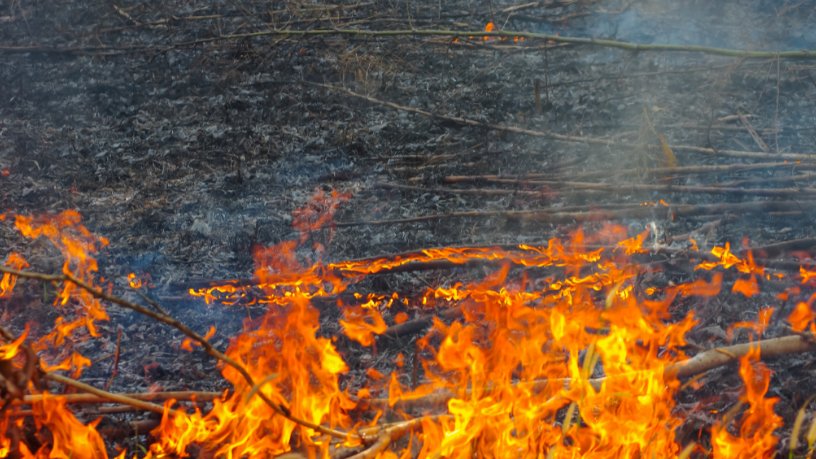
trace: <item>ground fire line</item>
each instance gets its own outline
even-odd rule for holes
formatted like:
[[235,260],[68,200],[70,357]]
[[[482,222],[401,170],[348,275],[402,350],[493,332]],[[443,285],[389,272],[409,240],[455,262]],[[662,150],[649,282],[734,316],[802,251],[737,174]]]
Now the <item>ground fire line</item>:
[[[738,257],[728,245],[714,247],[696,266],[694,280],[654,287],[635,257],[648,252],[644,245],[648,232],[630,236],[624,228],[610,225],[590,235],[578,229],[567,240],[551,239],[546,246],[435,248],[399,256],[334,262],[306,261],[297,253],[317,228],[330,228],[333,215],[349,194],[318,192],[310,203],[294,213],[299,239],[256,250],[254,284],[236,283],[189,290],[191,295],[226,306],[249,302],[266,306],[266,313],[233,338],[225,352],[214,348],[209,340],[216,328],[201,336],[160,309],[143,306],[117,296],[115,286],[100,275],[96,256],[108,243],[88,230],[75,210],[44,216],[4,215],[26,239],[46,239],[63,259],[61,274],[38,273],[18,252],[7,253],[0,288],[0,297],[9,298],[23,279],[59,286],[54,305],[60,313],[50,332],[35,336],[28,328],[14,332],[3,327],[0,348],[0,393],[4,397],[0,425],[0,457],[106,457],[112,447],[96,429],[99,420],[81,420],[70,406],[76,394],[60,393],[59,385],[140,411],[163,413],[144,452],[120,450],[119,457],[182,457],[194,450],[206,457],[269,457],[288,453],[324,457],[644,457],[707,455],[718,457],[760,457],[773,453],[779,440],[773,433],[783,423],[773,410],[776,399],[767,396],[771,373],[760,359],[812,350],[815,314],[809,302],[800,302],[788,319],[795,335],[688,354],[685,334],[696,326],[693,312],[676,314],[675,303],[713,297],[728,289],[749,298],[758,294],[760,283],[773,277],[750,256]],[[108,320],[107,304],[133,309],[184,333],[183,349],[202,348],[221,363],[226,392],[191,410],[170,399],[163,406],[81,383],[82,371],[94,363],[74,349],[74,342],[98,337],[97,322]],[[369,366],[364,385],[343,386],[343,377],[351,368],[333,338],[321,335],[320,311],[313,302],[329,296],[342,314],[340,324],[348,342],[376,351],[377,337],[414,315],[456,309],[454,320],[432,319],[430,328],[415,344],[419,368],[409,368],[402,353],[390,375]],[[711,426],[707,440],[679,445],[674,434],[684,421],[674,401],[689,377],[736,360],[744,387],[738,403]],[[355,289],[369,276],[401,266],[443,262],[457,266],[488,260],[496,266],[486,276],[445,286],[431,286],[420,295],[364,293]],[[773,313],[773,306],[762,308],[757,321],[733,324],[728,333],[744,330],[759,340]],[[789,282],[812,283],[813,272],[804,267]],[[145,288],[134,275],[127,276],[131,290]],[[422,374],[416,384],[405,384],[405,374]],[[314,245],[311,253],[324,254],[326,247]]]

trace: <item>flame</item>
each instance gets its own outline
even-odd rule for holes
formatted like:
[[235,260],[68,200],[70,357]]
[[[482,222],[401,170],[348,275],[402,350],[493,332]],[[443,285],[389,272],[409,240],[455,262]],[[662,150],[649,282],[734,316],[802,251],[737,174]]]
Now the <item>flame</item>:
[[[386,413],[377,409],[360,418],[359,410],[372,398],[387,399],[392,416],[421,417],[406,443],[394,443],[377,457],[668,457],[682,454],[674,431],[685,421],[675,408],[681,383],[670,369],[685,358],[686,335],[697,323],[692,311],[682,316],[669,309],[680,300],[687,303],[721,294],[725,269],[737,272],[731,291],[754,297],[766,273],[749,252],[740,258],[727,244],[711,249],[712,260],[699,263],[700,277],[671,286],[650,286],[634,256],[643,253],[648,231],[630,237],[625,228],[610,225],[591,235],[578,230],[565,240],[554,238],[541,245],[430,248],[396,256],[322,262],[324,247],[317,240],[316,229],[331,228],[332,218],[350,195],[319,190],[308,204],[293,213],[298,239],[254,250],[254,279],[189,290],[207,303],[265,305],[264,315],[246,321],[242,332],[232,339],[225,353],[247,370],[254,384],[229,365],[220,371],[230,388],[206,410],[185,411],[169,400],[146,457],[186,456],[194,445],[207,457],[272,457],[290,452],[295,445],[314,456],[329,457],[336,447],[360,445],[358,437],[334,439],[295,423],[262,400],[270,400],[293,417],[354,434],[376,424]],[[760,362],[757,348],[739,362],[745,391],[740,401],[747,407],[735,430],[728,416],[711,428],[711,446],[714,457],[764,457],[774,451],[781,419],[773,413],[775,398],[766,398],[770,373]],[[67,408],[64,398],[44,392],[41,401],[31,406],[35,425],[51,433],[51,439],[33,452],[9,433],[24,426],[10,411],[0,415],[0,457],[108,457],[94,421],[83,425]],[[67,370],[76,374],[92,363],[72,349],[71,343],[97,334],[94,322],[108,318],[100,302],[71,282],[66,282],[53,305],[61,311],[52,332],[33,340],[32,348],[49,357],[45,371]],[[46,238],[64,256],[63,272],[94,285],[100,284],[95,254],[108,243],[83,227],[78,213],[68,211],[47,217],[15,217],[15,225],[26,238]],[[389,323],[405,323],[412,313],[455,307],[460,314],[452,320],[435,319],[426,334],[417,340],[415,354],[405,351],[393,357],[396,368],[388,375],[373,367],[351,369],[336,343],[349,342],[369,355],[377,355],[377,337],[387,332]],[[365,292],[364,281],[371,275],[424,263],[465,264],[487,262],[496,269],[482,277],[430,286],[415,294]],[[338,322],[344,337],[325,337],[316,300],[334,305],[342,315]],[[796,331],[814,330],[813,298],[798,304],[788,320]],[[440,392],[447,395],[444,404],[423,418],[409,402]],[[768,325],[774,308],[762,308],[757,323],[736,323],[728,331],[744,327],[760,335]],[[0,360],[13,362],[30,334],[0,345]],[[3,295],[10,293],[17,278],[4,275],[0,285]],[[21,256],[11,253],[5,265],[27,268]],[[132,288],[140,288],[140,279],[133,272],[127,276]],[[303,246],[310,240],[314,259],[304,256]],[[184,339],[180,348],[193,351],[195,342]],[[419,374],[412,386],[405,383],[408,372]],[[361,386],[346,384],[350,378],[365,378]],[[217,329],[212,326],[203,338],[211,339]]]
[[[98,421],[83,423],[68,409],[64,398],[41,390],[29,380],[27,391],[41,396],[37,402],[31,404],[31,416],[38,431],[48,432],[48,441],[34,450],[19,440],[20,435],[6,436],[9,431],[21,432],[25,427],[24,418],[15,416],[16,408],[5,410],[0,417],[0,457],[59,458],[106,458],[107,454],[103,440],[95,428]],[[40,355],[39,366],[44,371],[69,371],[73,377],[78,377],[84,369],[92,364],[89,360],[74,350],[73,344],[98,335],[95,322],[108,319],[105,309],[97,298],[66,280],[54,300],[54,305],[60,312],[51,331],[32,340],[30,347]],[[82,224],[80,215],[74,211],[65,211],[59,214],[36,217],[16,215],[13,222],[20,234],[29,239],[45,238],[63,257],[62,272],[95,286],[98,265],[94,255],[108,243],[106,239],[95,236]],[[30,335],[28,328],[15,340],[0,346],[0,360],[8,362],[3,371],[20,372],[23,365],[19,360],[20,350]],[[13,291],[17,277],[5,273],[0,281],[0,297],[7,296]],[[28,263],[18,254],[12,252],[7,256],[5,265],[18,270],[29,268]]]
[[65,399],[58,396],[52,397],[45,391],[41,400],[31,405],[35,420],[43,427],[49,430],[53,436],[51,445],[45,446],[37,452],[35,457],[96,459],[107,457],[104,441],[95,428],[99,420],[94,421],[86,425],[79,421],[66,406]]
[[341,192],[334,190],[328,193],[321,189],[317,189],[306,205],[294,211],[292,215],[293,219],[292,225],[300,234],[300,243],[305,242],[309,236],[311,232],[325,228],[329,229],[330,233],[334,230],[333,223],[335,214],[343,202],[347,201],[351,198],[351,194]]
[[[665,425],[677,426],[682,420],[671,417],[674,391],[680,383],[663,377],[664,368],[684,355],[679,352],[658,355],[660,346],[682,347],[682,336],[695,324],[691,315],[677,324],[664,324],[665,310],[678,293],[667,295],[667,300],[639,304],[632,283],[638,271],[633,265],[620,266],[613,260],[604,258],[604,249],[580,251],[585,236],[578,232],[570,245],[554,239],[546,247],[522,246],[510,251],[495,248],[431,249],[402,257],[330,264],[331,272],[341,270],[355,277],[328,276],[321,281],[332,286],[331,292],[345,291],[359,274],[370,274],[416,262],[443,260],[458,264],[474,260],[505,260],[507,266],[481,282],[428,289],[416,303],[423,308],[441,302],[462,302],[465,320],[448,326],[436,320],[431,334],[444,337],[438,349],[431,348],[435,359],[424,362],[430,382],[410,391],[389,379],[389,399],[396,403],[446,388],[454,394],[447,406],[452,419],[422,424],[428,432],[418,436],[427,449],[431,438],[444,438],[434,452],[444,456],[471,449],[478,438],[480,451],[515,451],[523,455],[531,444],[539,450],[592,451],[607,454],[660,452],[675,450],[672,430]],[[278,247],[269,252],[258,252],[267,268],[256,270],[260,286],[279,285],[290,277],[280,272],[284,263],[297,267],[298,289],[283,291],[262,287],[268,296],[261,301],[281,305],[299,295],[305,300],[330,293],[310,276],[327,270],[321,264],[301,268]],[[372,345],[374,336],[386,330],[377,302],[368,297],[359,297],[360,305],[343,305],[345,318],[341,323],[347,336],[363,345]],[[559,268],[563,276],[548,283],[543,290],[532,291],[525,285],[508,282],[509,265]],[[564,432],[554,428],[549,438],[540,434],[542,419],[556,419],[558,411],[574,403],[583,421]],[[576,372],[582,352],[597,347],[598,364],[611,379],[597,390],[589,380],[592,372]],[[556,383],[537,393],[520,383],[547,379],[572,381],[568,390]],[[614,411],[606,409],[610,399],[620,399],[616,394],[632,391],[633,385],[646,391],[632,400],[617,400]],[[639,252],[645,233],[620,244],[622,254]],[[332,346],[325,348],[336,374],[346,370]],[[630,450],[619,448],[618,436],[640,439]],[[593,301],[596,292],[613,292],[605,304]],[[399,297],[376,298],[385,308]],[[587,331],[610,328],[606,335]],[[621,424],[622,415],[634,417],[630,422]]]
[[743,415],[739,427],[739,436],[728,432],[726,423],[721,422],[716,424],[712,427],[712,436],[713,456],[727,458],[744,458],[767,457],[774,451],[778,438],[774,435],[774,431],[783,425],[782,419],[772,410],[778,398],[765,398],[770,382],[770,371],[764,364],[759,361],[760,353],[758,347],[753,347],[751,351],[740,359],[740,365],[739,374],[744,383],[745,389],[739,400],[748,406]]
[[[510,40],[511,38],[507,36],[501,36],[483,35],[480,40],[484,43],[496,41],[504,42]],[[484,25],[483,31],[489,33],[500,31],[495,24],[491,20]],[[512,41],[515,45],[523,42],[527,39],[522,36],[513,36]],[[452,40],[453,43],[460,43],[460,39],[458,37],[454,37]],[[473,40],[477,39],[477,37],[469,36],[469,40]]]
[[27,329],[15,340],[5,344],[0,345],[0,360],[4,360],[9,361],[13,359],[17,354],[21,346],[25,340],[29,332],[29,328],[25,328]]
[[[446,405],[448,417],[424,421],[414,440],[422,444],[419,456],[470,456],[477,451],[486,455],[519,457],[542,451],[553,457],[596,456],[600,457],[676,455],[681,449],[674,439],[674,429],[684,422],[674,414],[674,397],[681,383],[665,372],[666,368],[686,357],[680,349],[685,345],[684,335],[696,324],[692,313],[673,323],[667,310],[680,297],[708,297],[720,294],[723,275],[717,271],[708,278],[657,290],[649,286],[641,290],[634,285],[640,269],[628,257],[642,252],[647,232],[623,240],[626,230],[609,226],[595,240],[618,239],[614,250],[583,248],[593,240],[578,230],[567,243],[554,238],[545,246],[520,245],[514,248],[479,247],[427,249],[394,257],[301,265],[294,257],[294,242],[256,251],[256,285],[248,287],[231,284],[190,292],[212,303],[220,295],[228,305],[248,297],[247,288],[261,289],[265,295],[258,302],[296,310],[300,318],[307,317],[309,299],[342,293],[366,276],[416,263],[443,261],[457,265],[477,261],[501,261],[503,267],[482,281],[430,288],[417,298],[402,298],[397,295],[354,294],[355,302],[337,301],[344,314],[340,322],[347,337],[363,346],[373,346],[375,337],[388,329],[382,313],[396,303],[404,307],[427,308],[458,303],[464,318],[448,325],[436,319],[430,332],[416,344],[431,357],[422,362],[427,382],[409,390],[393,374],[387,380],[376,374],[359,394],[366,397],[378,391],[387,391],[390,406],[444,390],[452,395]],[[733,269],[750,277],[735,282],[733,290],[748,295],[758,287],[757,277],[765,272],[750,256],[738,258],[727,245],[711,249],[716,262],[702,262],[698,270]],[[343,398],[336,406],[354,407],[354,403],[339,390],[335,378],[347,370],[333,346],[326,344],[323,357],[317,352],[311,359],[330,369],[328,381]],[[538,288],[510,277],[511,266],[548,268],[553,274]],[[773,309],[769,308],[760,313],[760,324],[736,324],[761,332],[767,324]],[[295,407],[301,400],[290,390],[269,393],[292,402]],[[750,396],[757,404],[765,393],[755,387]],[[315,318],[310,332],[301,334],[301,339],[314,340]],[[770,451],[774,446],[765,441],[757,450]],[[743,433],[754,438],[758,429],[751,428]],[[263,324],[258,328],[268,330],[280,329]],[[286,379],[275,372],[272,380]],[[320,413],[330,417],[331,410]]]
[[[496,28],[495,24],[493,22],[489,22],[485,25],[484,30],[486,32],[493,32],[497,29]],[[483,36],[482,40],[486,42],[492,39],[492,37],[490,36]]]
[[[17,277],[12,275],[9,273],[4,273],[1,279],[0,277],[0,299],[11,294],[16,283]],[[7,257],[4,266],[19,270],[21,270],[28,267],[29,265],[25,259],[19,254],[15,252],[11,252]]]
[[[93,255],[109,244],[107,239],[93,235],[81,222],[81,214],[72,210],[67,210],[55,215],[47,215],[37,218],[20,215],[15,216],[15,226],[22,235],[30,239],[45,238],[60,252],[64,260],[62,268],[63,273],[75,276],[82,281],[94,285],[97,279],[98,265]],[[74,376],[78,376],[89,361],[73,353],[65,344],[69,341],[80,341],[84,339],[80,332],[86,332],[91,337],[98,336],[95,322],[108,320],[108,315],[100,300],[71,282],[65,282],[54,301],[54,305],[60,309],[62,315],[57,318],[52,332],[40,338],[33,346],[37,352],[56,347],[62,347],[61,354],[55,362],[43,365],[46,370],[71,367]]]
[[143,284],[142,280],[134,273],[132,272],[127,275],[129,286],[134,289],[138,289],[142,288]]

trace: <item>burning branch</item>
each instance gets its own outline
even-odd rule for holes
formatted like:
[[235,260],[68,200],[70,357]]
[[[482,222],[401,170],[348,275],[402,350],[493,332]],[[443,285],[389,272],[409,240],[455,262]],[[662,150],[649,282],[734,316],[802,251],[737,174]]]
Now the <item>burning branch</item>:
[[[714,348],[697,354],[693,357],[668,366],[664,373],[666,378],[686,379],[722,366],[736,362],[750,353],[758,351],[759,359],[765,361],[774,359],[787,355],[816,351],[816,340],[808,334],[798,334]],[[376,398],[360,401],[361,408],[370,407],[384,408],[389,407],[400,410],[411,410],[443,406],[456,396],[452,392],[441,391],[418,398],[400,400],[393,407],[387,398]],[[574,380],[567,378],[560,378],[531,381],[517,381],[516,385],[530,391],[540,391],[555,383],[568,388]],[[630,378],[635,374],[625,373],[596,378],[591,378],[587,380],[595,390],[601,390],[601,386],[607,381],[618,378]]]
[[[219,392],[195,391],[172,391],[168,392],[134,393],[117,394],[131,399],[145,401],[164,401],[168,400],[205,402],[214,400],[224,395]],[[108,403],[111,399],[90,393],[61,394],[68,404],[93,404]],[[41,402],[44,397],[40,394],[25,395],[23,399],[15,402],[17,404],[28,404]]]

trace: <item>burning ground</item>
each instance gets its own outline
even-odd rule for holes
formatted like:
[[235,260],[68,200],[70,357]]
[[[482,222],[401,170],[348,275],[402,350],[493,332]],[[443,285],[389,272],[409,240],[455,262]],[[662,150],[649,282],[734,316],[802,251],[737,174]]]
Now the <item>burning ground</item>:
[[[810,400],[813,281],[814,107],[813,57],[796,49],[813,48],[812,2],[752,2],[692,2],[364,2],[327,5],[301,2],[69,2],[10,2],[0,5],[0,124],[0,234],[6,273],[0,282],[3,339],[0,343],[1,456],[238,456],[425,457],[617,456],[754,457],[808,453],[813,418]],[[625,43],[574,43],[572,36],[615,39],[646,44],[705,45],[704,50],[626,49]],[[723,55],[722,48],[760,51],[759,55]]]

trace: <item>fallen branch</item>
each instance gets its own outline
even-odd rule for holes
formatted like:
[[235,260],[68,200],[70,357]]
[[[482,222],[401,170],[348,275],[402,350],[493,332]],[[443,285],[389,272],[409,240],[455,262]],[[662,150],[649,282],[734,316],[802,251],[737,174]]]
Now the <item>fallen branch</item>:
[[718,194],[740,194],[760,196],[811,196],[816,195],[816,188],[749,188],[718,186],[697,186],[666,184],[655,184],[633,183],[618,184],[583,182],[550,180],[525,180],[510,178],[503,178],[499,179],[490,179],[482,180],[488,183],[501,184],[556,187],[565,190],[587,190],[620,192],[643,191],[656,191],[668,193],[695,193]]
[[[165,51],[170,49],[194,46],[209,43],[275,36],[294,37],[344,35],[360,37],[402,37],[406,36],[419,37],[439,36],[446,37],[490,37],[509,39],[520,38],[555,43],[613,48],[636,52],[684,52],[750,59],[816,59],[816,51],[805,50],[766,51],[733,49],[692,45],[660,44],[645,44],[615,40],[586,37],[576,37],[521,31],[512,31],[508,30],[487,32],[482,30],[411,29],[379,30],[328,28],[326,29],[290,29],[268,30],[238,34],[230,34],[168,44],[156,49]],[[0,53],[29,53],[33,52],[64,53],[88,52],[109,53],[143,51],[147,47],[137,46],[120,46],[59,47],[33,45],[29,46],[0,46]]]
[[[458,245],[439,247],[431,247],[377,256],[329,262],[322,266],[337,275],[351,278],[363,275],[367,276],[428,270],[477,266],[485,264],[508,263],[522,264],[524,260],[534,260],[541,255],[528,247],[548,247],[549,241],[538,242],[485,244],[481,245]],[[220,286],[243,288],[258,286],[259,280],[252,278],[219,280],[198,280],[175,284],[171,284],[174,288],[182,290],[192,289],[196,290]],[[328,307],[333,307],[338,300],[355,299],[354,295],[339,294],[312,298],[326,303]],[[602,249],[610,251],[616,250],[617,246],[592,244],[566,244],[570,249],[593,250]],[[613,206],[622,209],[639,209],[641,205]],[[668,248],[657,248],[650,252],[655,254],[668,252]],[[164,297],[178,301],[189,299],[188,297]],[[588,208],[582,205],[573,208]]]
[[[170,391],[168,392],[144,393],[130,393],[118,394],[131,399],[145,401],[165,401],[171,399],[179,401],[199,401],[204,402],[214,400],[224,395],[220,392],[192,391]],[[106,397],[101,397],[95,394],[89,393],[75,393],[73,394],[63,394],[59,396],[69,404],[92,404],[109,403],[113,401]],[[26,396],[21,400],[14,401],[17,405],[37,403],[43,400],[44,396],[40,394],[31,394]],[[53,397],[52,394],[47,397]]]
[[[388,437],[389,441],[397,440],[403,436],[408,432],[416,428],[421,426],[422,422],[428,420],[438,420],[449,417],[449,415],[435,415],[416,418],[391,424],[373,427],[365,428],[359,431],[362,438],[369,442],[375,438],[379,441],[384,435]],[[359,456],[359,459],[366,457],[375,457],[373,456]]]
[[504,196],[509,195],[522,196],[530,198],[550,198],[557,197],[563,193],[559,192],[546,190],[535,191],[512,189],[489,189],[483,188],[465,189],[434,187],[425,187],[387,183],[377,183],[372,186],[380,188],[386,188],[427,193],[462,194],[485,195],[489,196],[494,195]]
[[698,205],[683,204],[665,207],[643,206],[619,209],[567,212],[540,209],[528,210],[492,210],[454,212],[392,219],[336,222],[332,226],[339,227],[391,225],[425,222],[454,218],[474,218],[497,217],[552,223],[569,223],[611,220],[625,218],[649,218],[661,211],[677,217],[716,215],[729,212],[802,212],[813,209],[816,203],[805,201],[801,202],[789,201],[753,201],[749,202]]
[[[690,358],[668,366],[664,371],[664,378],[685,379],[728,364],[737,361],[752,349],[759,348],[760,352],[760,357],[763,361],[780,357],[785,355],[816,351],[816,343],[812,337],[799,334],[762,340],[751,343],[744,343],[728,346],[719,347],[702,352]],[[443,405],[456,395],[448,391],[439,391],[420,398],[400,400],[391,408],[399,410],[408,410]],[[514,384],[524,386],[525,390],[536,391],[542,390],[554,383],[562,384],[568,388],[572,380],[568,378],[527,381],[520,381]],[[385,398],[375,398],[357,402],[362,407],[375,407],[384,408],[389,406],[389,400]],[[604,381],[613,378],[620,377],[629,378],[632,374],[618,374],[588,380],[596,390],[600,390]],[[488,390],[485,395],[490,395]]]
[[118,438],[122,438],[131,437],[135,435],[144,435],[150,432],[160,425],[160,420],[156,419],[146,419],[142,420],[131,421],[119,426],[101,426],[97,429],[104,438],[114,440]]
[[[549,131],[535,130],[509,125],[487,123],[467,118],[440,114],[379,99],[352,91],[348,89],[331,85],[303,81],[302,83],[345,94],[378,105],[441,120],[460,125],[476,127],[510,133],[551,139],[566,142],[619,147],[624,148],[649,148],[649,144],[616,141],[611,139],[561,134]],[[674,151],[685,151],[715,156],[726,156],[753,159],[785,160],[796,161],[811,161],[816,160],[816,153],[772,153],[710,148],[687,145],[668,145]]]
[[800,334],[762,340],[751,343],[744,343],[728,346],[715,348],[698,354],[691,358],[670,366],[666,370],[666,374],[671,377],[686,378],[738,360],[754,348],[760,348],[760,359],[773,359],[784,355],[807,352],[816,350],[816,344],[812,337]]
[[434,315],[426,315],[398,324],[388,327],[381,336],[387,338],[396,339],[421,332],[432,325],[434,318],[439,318],[443,320],[453,320],[462,317],[463,313],[459,307],[456,307],[444,310],[438,314]]
[[55,373],[45,373],[44,378],[75,388],[83,392],[89,393],[112,402],[128,405],[141,410],[153,412],[159,414],[164,414],[165,410],[163,406],[134,398],[129,397],[122,394],[116,394],[99,389],[95,387]]
[[816,238],[802,238],[754,247],[750,249],[755,255],[761,254],[767,257],[775,256],[785,251],[804,250],[809,250],[816,246]]
[[231,40],[270,36],[311,36],[344,35],[363,37],[393,37],[412,36],[416,37],[433,36],[464,37],[492,37],[509,39],[520,38],[558,43],[584,45],[614,48],[638,52],[652,51],[673,52],[689,52],[731,57],[757,59],[816,59],[816,51],[805,50],[765,51],[743,50],[692,45],[654,44],[644,44],[614,40],[567,36],[521,31],[499,31],[487,32],[480,30],[462,31],[437,29],[366,30],[334,28],[328,29],[297,30],[293,29],[269,30],[240,34],[226,35],[176,44],[174,46],[188,46],[217,41]]
[[[613,171],[609,170],[588,172],[571,175],[572,178],[584,178],[607,177],[621,175],[649,174],[662,175],[671,175],[705,173],[727,173],[760,170],[780,169],[803,170],[816,170],[816,163],[798,161],[794,162],[786,161],[767,162],[746,164],[727,164],[649,168],[639,169],[630,169]],[[491,180],[504,179],[529,180],[544,179],[552,177],[553,173],[532,173],[534,174],[511,175],[471,175],[467,176],[453,175],[442,178],[442,183],[450,184],[467,183],[483,183]]]

